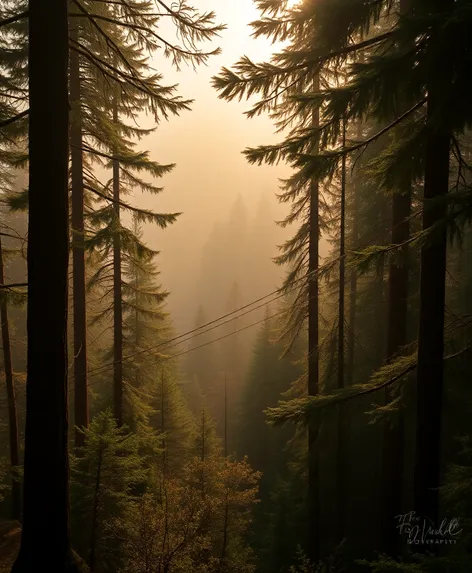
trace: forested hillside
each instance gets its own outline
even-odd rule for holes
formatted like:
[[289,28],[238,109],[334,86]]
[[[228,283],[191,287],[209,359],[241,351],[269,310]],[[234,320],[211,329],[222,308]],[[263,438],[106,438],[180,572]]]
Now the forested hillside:
[[[245,31],[266,47],[259,62],[245,53],[245,38],[233,38],[241,58],[216,69],[211,88],[228,109],[239,101],[242,125],[216,124],[206,109],[210,130],[201,134],[201,150],[190,144],[192,157],[204,157],[207,140],[224,142],[244,124],[246,147],[240,150],[253,169],[269,165],[280,182],[268,193],[253,179],[235,198],[224,180],[218,183],[230,209],[224,212],[202,194],[199,209],[215,226],[188,226],[187,249],[162,238],[174,226],[185,226],[186,201],[174,210],[165,209],[166,183],[175,171],[185,172],[189,206],[194,204],[192,167],[160,158],[152,139],[198,109],[198,95],[181,91],[172,74],[197,74],[217,58],[226,58],[218,44],[234,24],[222,21],[216,0],[170,2],[158,0],[5,0],[0,8],[0,571],[89,571],[96,573],[469,573],[472,569],[472,393],[471,138],[472,116],[468,82],[472,60],[472,0],[252,0],[255,19]],[[224,162],[231,178],[233,158],[205,157],[211,183]],[[262,118],[272,123],[273,139],[260,140]],[[179,287],[178,305],[170,304],[175,277],[188,277]],[[162,272],[162,256],[173,260],[171,277]]]

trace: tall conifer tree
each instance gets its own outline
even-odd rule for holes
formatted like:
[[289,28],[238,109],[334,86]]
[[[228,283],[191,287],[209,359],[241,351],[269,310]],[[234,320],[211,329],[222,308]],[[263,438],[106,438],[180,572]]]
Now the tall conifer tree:
[[[67,0],[51,3],[48,10],[44,4],[31,3],[29,9],[29,175],[28,278],[28,355],[23,528],[20,551],[13,568],[15,572],[30,571],[39,563],[56,571],[69,571],[74,568],[70,546],[69,529],[69,501],[67,387],[67,289],[69,242],[68,231],[68,188],[67,183],[68,161],[68,35]],[[44,146],[44,136],[48,133],[48,147]],[[48,201],[43,197],[45,188],[48,193]],[[49,88],[48,92],[43,91],[45,83]],[[45,415],[49,423],[44,423]]]
[[[3,361],[8,403],[9,448],[10,450],[10,465],[12,485],[11,494],[11,517],[16,520],[20,520],[21,510],[21,488],[19,479],[17,474],[20,461],[20,449],[17,406],[15,392],[11,347],[10,328],[8,313],[8,306],[6,292],[0,293],[0,314],[3,352]],[[4,262],[2,243],[0,234],[0,285],[5,286]]]
[[[84,171],[82,146],[83,138],[82,114],[81,109],[81,77],[80,56],[76,49],[70,49],[69,62],[69,98],[71,109],[69,135],[70,139],[71,181],[71,211],[73,283],[73,320],[74,368],[74,403],[75,441],[76,447],[81,447],[84,442],[84,435],[79,428],[87,428],[89,416],[87,379],[87,327],[86,304],[85,251],[84,196]],[[78,11],[74,3],[70,1],[69,22],[69,35],[70,43],[75,47],[80,39]]]

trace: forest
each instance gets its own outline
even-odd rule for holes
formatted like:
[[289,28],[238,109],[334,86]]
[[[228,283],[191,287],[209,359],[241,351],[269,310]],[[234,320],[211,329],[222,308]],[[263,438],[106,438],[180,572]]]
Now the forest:
[[[469,79],[472,68],[472,0],[1,0],[0,19],[0,573],[29,573],[40,570],[64,573],[472,573],[472,215],[472,110]],[[242,163],[224,150],[242,137]],[[188,119],[200,113],[199,131]],[[249,55],[251,40],[263,47]],[[265,168],[271,179],[256,179]],[[242,25],[235,20],[246,9]]]

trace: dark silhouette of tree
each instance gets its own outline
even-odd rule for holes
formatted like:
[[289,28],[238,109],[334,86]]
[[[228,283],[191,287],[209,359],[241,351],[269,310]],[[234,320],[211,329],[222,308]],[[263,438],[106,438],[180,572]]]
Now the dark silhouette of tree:
[[[89,416],[87,377],[87,323],[86,300],[85,257],[84,191],[82,137],[81,90],[81,74],[79,53],[74,49],[70,49],[69,60],[69,100],[71,108],[69,134],[70,139],[71,181],[71,209],[73,296],[73,320],[74,368],[74,404],[75,446],[80,447],[84,445],[84,434],[79,428],[88,428]],[[79,40],[79,18],[70,16],[77,16],[77,7],[70,1],[69,31],[71,44],[76,45]]]
[[[8,408],[9,441],[10,459],[10,467],[12,475],[11,506],[11,516],[13,519],[20,520],[21,508],[21,490],[19,478],[17,473],[20,462],[19,445],[18,417],[13,374],[12,357],[10,337],[10,329],[8,315],[8,306],[6,293],[0,293],[0,314],[5,378],[7,394]],[[0,284],[5,285],[3,252],[1,236],[0,234]]]
[[[28,280],[28,347],[27,370],[27,409],[25,439],[23,528],[19,555],[13,567],[14,572],[29,572],[38,567],[45,567],[56,572],[73,570],[75,566],[70,546],[69,517],[68,411],[67,400],[67,329],[69,241],[68,170],[68,37],[67,0],[57,2],[41,3],[31,2],[29,9],[29,167]],[[46,133],[48,145],[43,144]]]
[[[345,258],[346,252],[346,158],[344,155],[341,165],[340,198],[340,221],[339,254],[340,263],[339,276],[338,321],[337,389],[341,390],[346,386],[345,375],[345,292],[346,264]],[[341,542],[346,532],[346,515],[347,493],[346,489],[347,471],[346,463],[348,431],[348,410],[345,404],[339,406],[338,413],[337,466],[337,517],[338,537]],[[342,147],[346,147],[346,122],[342,124]]]
[[[408,175],[393,193],[391,205],[391,243],[395,245],[403,245],[398,258],[392,258],[389,263],[388,288],[388,306],[387,361],[393,361],[408,343],[408,302],[410,267],[410,258],[408,241],[410,237],[410,222],[412,198],[412,179]],[[384,490],[392,493],[383,497],[383,532],[384,550],[392,556],[397,553],[402,540],[398,533],[396,516],[402,514],[403,506],[403,493],[405,446],[405,422],[402,410],[398,410],[394,420],[386,420],[384,430],[382,479]],[[406,14],[410,8],[411,0],[400,0],[400,14]],[[394,389],[387,388],[385,397],[387,405],[397,398]],[[408,109],[407,103],[403,108]]]
[[[441,470],[444,364],[444,344],[447,230],[443,222],[447,214],[447,204],[445,200],[449,191],[450,153],[452,130],[446,109],[454,104],[444,93],[444,87],[452,81],[451,59],[445,54],[438,55],[438,46],[441,42],[441,33],[439,27],[431,31],[429,50],[432,55],[436,55],[434,68],[430,69],[428,74],[427,131],[424,165],[424,193],[423,230],[428,232],[433,226],[442,225],[435,233],[434,240],[423,246],[421,254],[420,303],[418,343],[416,445],[414,494],[415,511],[437,524],[439,516],[439,494],[438,489],[441,484]],[[434,16],[454,10],[455,0],[441,2],[434,0],[426,7],[420,2],[420,9]]]

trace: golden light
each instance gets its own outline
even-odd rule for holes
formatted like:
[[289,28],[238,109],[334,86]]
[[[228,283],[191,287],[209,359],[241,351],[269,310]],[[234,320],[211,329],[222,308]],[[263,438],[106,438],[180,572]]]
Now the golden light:
[[[286,9],[290,9],[302,4],[304,0],[285,0],[285,7]],[[254,13],[255,17],[260,18],[260,13],[254,0],[249,0],[249,2],[250,6],[249,11]]]

